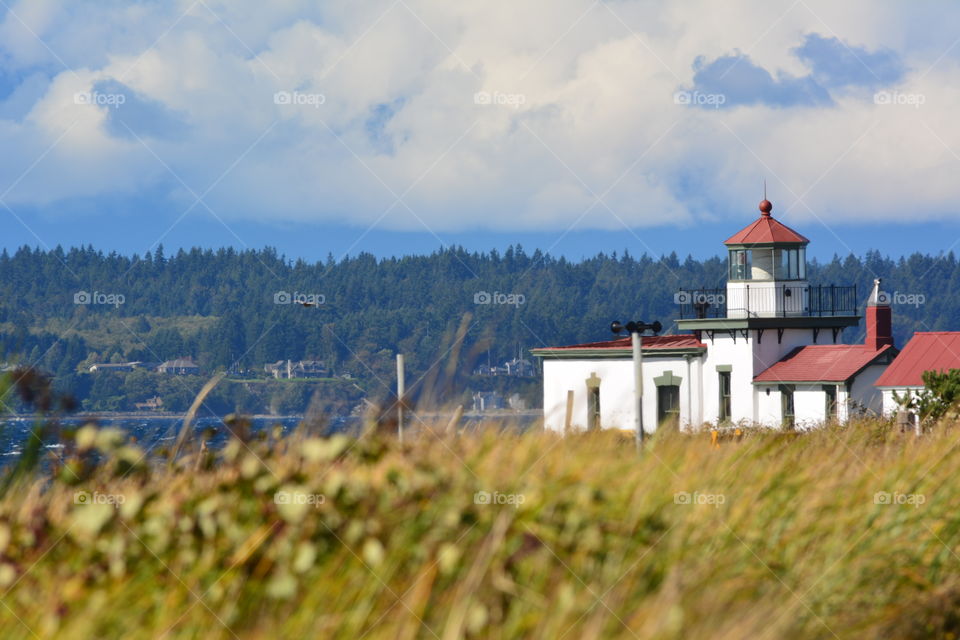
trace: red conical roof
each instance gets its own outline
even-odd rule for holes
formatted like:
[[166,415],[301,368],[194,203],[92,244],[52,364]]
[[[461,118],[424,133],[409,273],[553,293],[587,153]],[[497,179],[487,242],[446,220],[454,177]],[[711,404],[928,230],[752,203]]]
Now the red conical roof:
[[810,241],[803,236],[773,218],[771,214],[772,204],[767,200],[763,200],[759,206],[761,215],[759,219],[725,241],[726,245],[742,245],[780,243],[806,244]]

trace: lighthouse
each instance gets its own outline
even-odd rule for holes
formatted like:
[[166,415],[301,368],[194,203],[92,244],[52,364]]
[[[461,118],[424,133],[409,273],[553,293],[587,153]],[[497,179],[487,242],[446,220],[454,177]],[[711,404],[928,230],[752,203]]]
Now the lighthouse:
[[[842,344],[843,330],[860,324],[856,284],[811,284],[807,278],[806,252],[810,240],[773,217],[773,204],[765,198],[759,203],[759,216],[724,242],[728,258],[726,283],[681,289],[675,293],[678,333],[644,338],[642,352],[643,425],[650,432],[669,421],[682,428],[731,425],[801,428],[850,418],[853,410],[881,413],[882,397],[874,383],[897,353],[892,341],[890,304],[878,295],[879,282],[873,283],[867,314],[867,340],[858,344]],[[628,337],[534,350],[532,354],[543,359],[545,427],[561,431],[579,428],[629,428],[634,419],[632,354]],[[625,309],[623,315],[628,318],[634,310]]]

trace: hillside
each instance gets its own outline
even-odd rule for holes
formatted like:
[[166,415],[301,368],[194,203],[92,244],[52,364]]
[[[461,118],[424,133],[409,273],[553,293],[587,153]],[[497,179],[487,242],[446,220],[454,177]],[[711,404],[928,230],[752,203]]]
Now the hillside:
[[[190,355],[207,375],[220,368],[263,375],[265,364],[288,359],[321,360],[334,376],[350,375],[370,395],[388,394],[396,352],[405,353],[410,380],[443,374],[445,388],[457,393],[489,387],[489,381],[467,379],[477,365],[502,363],[528,348],[605,339],[611,319],[660,319],[669,332],[679,310],[673,295],[680,289],[724,286],[725,260],[640,256],[613,253],[575,262],[514,248],[502,253],[470,253],[456,247],[428,255],[378,260],[368,254],[314,263],[288,260],[274,251],[193,250],[166,257],[161,247],[140,257],[105,254],[89,248],[44,251],[26,248],[0,257],[0,357],[35,363],[56,375],[58,388],[86,399],[93,385],[83,372],[92,362],[163,361]],[[960,288],[960,267],[954,255],[936,256],[916,254],[898,261],[870,253],[808,265],[809,278],[813,284],[855,284],[864,299],[874,276],[884,277],[884,288],[893,295],[895,337],[902,346],[914,330],[960,328],[960,299],[948,294]],[[504,389],[537,400],[536,388],[516,380]],[[862,326],[845,332],[848,341],[860,340]],[[456,366],[438,371],[437,362],[453,359]]]

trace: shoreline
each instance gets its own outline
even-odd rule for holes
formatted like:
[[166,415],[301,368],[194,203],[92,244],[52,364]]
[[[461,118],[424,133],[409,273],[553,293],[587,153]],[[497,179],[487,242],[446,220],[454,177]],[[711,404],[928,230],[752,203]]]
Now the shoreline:
[[[139,419],[148,420],[176,420],[185,418],[185,413],[175,412],[152,412],[148,413],[132,412],[102,412],[100,413],[79,413],[71,415],[58,417],[59,420],[135,420]],[[244,417],[256,420],[284,420],[303,419],[304,415],[285,415],[255,414]],[[30,420],[37,417],[33,414],[9,414],[0,418],[0,423],[4,420]],[[227,416],[195,416],[194,420],[214,418],[222,420]]]
[[[80,413],[59,417],[60,420],[146,420],[182,420],[185,416],[185,412],[102,412],[98,413]],[[542,415],[542,409],[511,410],[507,409],[484,412],[466,411],[462,417],[472,419],[520,417],[534,417]],[[253,414],[243,416],[252,420],[303,420],[306,416],[302,414],[276,415],[270,414]],[[454,411],[428,411],[417,414],[426,419],[448,418],[453,415]],[[0,417],[0,422],[7,420],[25,421],[36,418],[35,414],[8,414]],[[194,420],[214,418],[222,420],[227,416],[195,416]],[[345,415],[333,417],[357,418],[362,416]]]

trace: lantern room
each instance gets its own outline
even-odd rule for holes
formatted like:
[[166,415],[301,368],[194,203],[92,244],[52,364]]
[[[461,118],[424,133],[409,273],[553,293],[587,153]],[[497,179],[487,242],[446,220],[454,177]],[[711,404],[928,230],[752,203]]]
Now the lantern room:
[[806,247],[809,240],[773,218],[771,214],[773,205],[767,200],[763,200],[759,206],[761,213],[760,219],[725,241],[729,254],[729,264],[728,279],[732,281],[801,281],[806,279],[806,265],[805,261]]
[[729,254],[727,296],[727,313],[729,317],[752,317],[805,315],[809,310],[809,287],[806,281],[806,246],[809,240],[772,217],[772,204],[765,198],[759,205],[761,215],[758,219],[725,242]]

